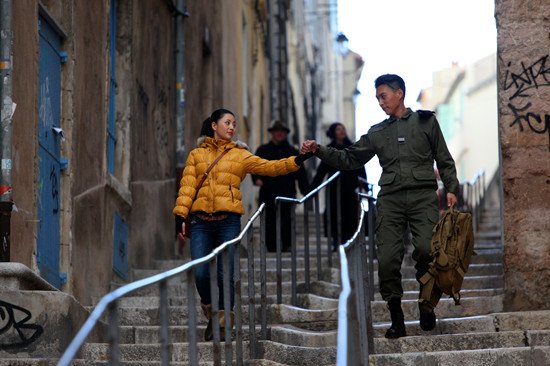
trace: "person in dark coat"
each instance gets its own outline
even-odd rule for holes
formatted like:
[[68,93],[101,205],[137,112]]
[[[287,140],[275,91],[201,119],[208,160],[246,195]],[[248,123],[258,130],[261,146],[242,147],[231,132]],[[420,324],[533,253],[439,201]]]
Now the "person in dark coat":
[[[330,185],[331,229],[331,234],[334,251],[337,245],[345,242],[352,237],[357,228],[358,222],[359,199],[356,193],[358,187],[362,184],[359,179],[359,176],[366,180],[366,173],[364,168],[352,170],[343,170],[340,174],[341,187],[340,194],[340,216],[340,240],[338,234],[337,195],[337,183],[335,182]],[[328,146],[340,150],[350,146],[352,142],[347,135],[346,127],[342,124],[337,122],[330,125],[326,134],[331,140]],[[321,161],[311,186],[313,189],[317,187],[327,178],[334,174],[339,170]],[[326,209],[324,213],[325,231],[325,235],[328,236],[328,223],[327,212]]]
[[[253,184],[260,187],[259,197],[259,201],[266,203],[266,244],[268,251],[272,252],[276,251],[276,212],[275,197],[282,196],[296,198],[296,182],[297,182],[301,193],[305,195],[309,188],[307,173],[303,166],[296,172],[275,177],[269,177],[256,175],[252,175]],[[283,122],[276,120],[271,123],[269,130],[272,136],[270,142],[262,145],[256,150],[256,155],[267,160],[276,160],[298,155],[299,151],[288,142],[287,137],[290,130]],[[290,228],[291,224],[290,209],[290,205],[286,203],[282,203],[281,210],[281,239],[283,251],[289,251],[291,244],[291,233]]]

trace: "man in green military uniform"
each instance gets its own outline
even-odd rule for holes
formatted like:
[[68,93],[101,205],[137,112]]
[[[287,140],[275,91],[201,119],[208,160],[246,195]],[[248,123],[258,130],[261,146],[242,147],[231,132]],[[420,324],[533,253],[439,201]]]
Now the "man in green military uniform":
[[[456,204],[459,185],[456,175],[455,163],[448,149],[435,115],[430,111],[414,111],[404,106],[405,84],[399,75],[388,74],[378,77],[375,82],[376,97],[381,107],[389,118],[374,126],[354,144],[343,150],[338,150],[318,145],[314,140],[304,141],[301,153],[314,153],[324,162],[340,170],[355,169],[363,166],[376,154],[383,170],[379,182],[380,190],[377,200],[378,213],[375,226],[375,241],[377,246],[379,283],[381,297],[387,301],[391,316],[392,324],[385,334],[385,338],[397,338],[406,336],[406,332],[401,302],[403,291],[401,280],[401,266],[405,251],[403,240],[403,234],[408,224],[412,233],[414,250],[412,256],[415,261],[416,277],[418,281],[427,271],[431,260],[430,245],[432,231],[439,217],[438,212],[437,184],[434,168],[434,159],[447,192],[447,205],[451,206]],[[432,307],[419,302],[420,318],[420,325],[423,330],[432,330],[436,324],[436,317]]]

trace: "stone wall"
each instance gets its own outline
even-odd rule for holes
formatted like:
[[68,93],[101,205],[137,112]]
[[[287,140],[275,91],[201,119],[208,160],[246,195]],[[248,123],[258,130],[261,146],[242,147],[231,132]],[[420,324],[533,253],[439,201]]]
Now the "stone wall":
[[503,183],[505,296],[505,310],[546,309],[550,306],[550,191],[550,3],[546,0],[496,0],[495,10],[498,32],[498,75],[499,131],[500,135]]

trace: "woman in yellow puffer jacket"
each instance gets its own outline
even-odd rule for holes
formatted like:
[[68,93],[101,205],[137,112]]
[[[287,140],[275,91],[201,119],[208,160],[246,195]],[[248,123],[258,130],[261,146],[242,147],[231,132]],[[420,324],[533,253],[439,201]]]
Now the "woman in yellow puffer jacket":
[[[298,170],[300,166],[312,154],[295,156],[278,160],[266,160],[252,154],[244,143],[232,141],[236,131],[236,117],[230,110],[218,109],[204,121],[199,146],[190,152],[182,176],[176,204],[173,213],[185,218],[190,215],[191,234],[190,239],[191,259],[196,259],[206,256],[222,243],[237,237],[240,231],[240,217],[244,213],[240,185],[247,173],[267,176],[275,176],[287,174]],[[201,299],[201,306],[205,315],[209,320],[204,339],[208,341],[212,339],[210,280],[208,264],[204,264],[195,268],[195,283]],[[223,290],[223,265],[220,257],[217,269],[221,333],[223,338],[225,328]],[[234,246],[229,247],[231,309],[234,305],[233,259],[234,253]],[[215,159],[226,150],[230,150],[213,166],[197,193],[197,185]],[[232,328],[233,322],[233,311],[230,316]],[[181,230],[185,233],[185,223]]]

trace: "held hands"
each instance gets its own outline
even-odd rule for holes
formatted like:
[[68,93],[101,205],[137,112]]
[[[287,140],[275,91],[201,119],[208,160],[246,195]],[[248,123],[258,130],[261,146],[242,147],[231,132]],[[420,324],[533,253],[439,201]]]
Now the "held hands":
[[312,153],[315,154],[319,151],[319,147],[316,141],[314,140],[306,140],[302,145],[300,152],[302,154]]
[[457,198],[455,194],[449,192],[446,196],[447,198],[447,205],[448,207],[452,207],[456,206],[457,202]]
[[185,222],[182,222],[181,232],[178,233],[178,239],[182,241],[186,240],[185,239],[184,235],[182,234],[185,233]]

